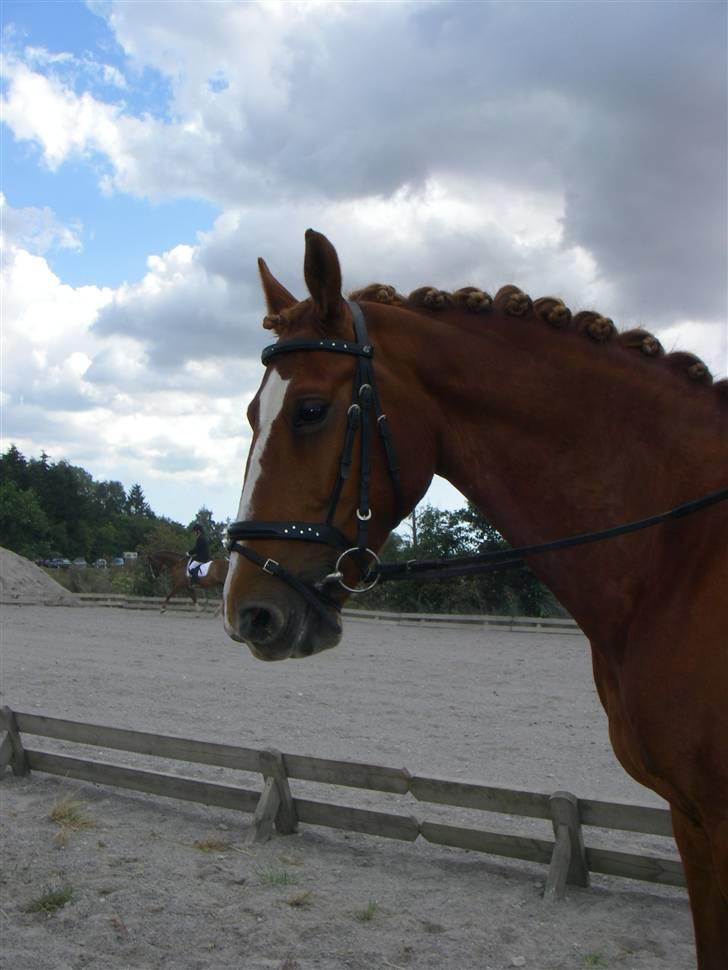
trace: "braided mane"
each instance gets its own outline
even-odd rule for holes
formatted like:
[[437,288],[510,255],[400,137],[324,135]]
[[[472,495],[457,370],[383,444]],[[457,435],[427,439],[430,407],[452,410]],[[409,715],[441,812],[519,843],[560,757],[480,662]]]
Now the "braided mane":
[[374,283],[349,294],[350,300],[379,303],[435,311],[442,311],[458,307],[474,314],[487,314],[495,310],[517,317],[539,319],[556,330],[569,330],[581,333],[597,343],[612,341],[627,349],[637,351],[647,358],[660,358],[665,366],[682,373],[694,384],[710,386],[728,403],[728,378],[715,383],[707,365],[695,354],[679,351],[666,354],[658,338],[642,328],[619,332],[611,319],[593,311],[582,311],[575,314],[558,298],[546,296],[533,300],[519,288],[510,284],[500,288],[494,297],[477,287],[469,286],[450,292],[427,286],[418,287],[407,296],[398,293],[392,285]]

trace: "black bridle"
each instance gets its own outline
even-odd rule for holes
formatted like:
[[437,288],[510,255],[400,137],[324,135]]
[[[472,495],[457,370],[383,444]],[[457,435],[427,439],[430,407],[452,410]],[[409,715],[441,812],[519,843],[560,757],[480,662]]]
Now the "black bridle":
[[[405,513],[398,465],[387,418],[382,409],[375,381],[372,346],[369,342],[364,314],[357,303],[349,302],[355,336],[352,341],[326,338],[303,338],[270,345],[262,350],[261,360],[266,367],[272,359],[283,354],[301,352],[320,352],[352,355],[356,362],[342,452],[324,523],[293,521],[237,521],[228,526],[227,550],[240,554],[269,574],[276,576],[291,586],[330,623],[330,608],[339,606],[323,592],[325,585],[336,583],[351,592],[365,592],[379,581],[380,558],[368,546],[368,527],[373,514],[369,498],[372,425],[374,417],[383,448],[395,498],[397,524]],[[312,586],[303,582],[275,560],[261,556],[247,545],[240,544],[239,539],[280,539],[319,542],[340,550],[334,571]],[[360,443],[360,457],[356,537],[353,541],[332,524],[344,484],[349,477],[357,435]],[[345,584],[342,566],[347,557],[352,557],[366,575],[364,585],[353,587]],[[367,556],[369,569],[363,569],[361,561]]]
[[[267,346],[262,352],[262,361],[265,366],[277,355],[296,352],[322,352],[348,354],[356,358],[351,404],[348,410],[344,444],[325,522],[315,523],[296,521],[238,521],[227,526],[227,549],[243,556],[266,572],[284,581],[298,592],[328,623],[332,623],[331,608],[338,610],[339,605],[324,593],[325,586],[336,584],[353,593],[365,592],[381,581],[390,580],[452,578],[524,563],[524,557],[551,552],[608,539],[658,525],[672,519],[683,517],[728,499],[727,487],[659,514],[618,526],[538,544],[436,560],[380,563],[378,556],[367,546],[369,521],[372,517],[369,496],[372,415],[376,420],[395,496],[396,526],[405,514],[398,464],[386,415],[382,410],[376,387],[373,362],[374,351],[369,343],[365,318],[359,304],[349,301],[355,335],[353,341],[312,338],[297,339]],[[312,585],[306,584],[275,560],[263,557],[248,546],[239,544],[239,539],[284,539],[324,543],[341,550],[334,571]],[[360,464],[356,539],[352,541],[332,524],[343,486],[349,476],[357,433],[360,439]],[[363,584],[355,587],[345,584],[341,564],[351,555],[362,570]],[[363,567],[361,560],[369,556],[368,568]]]

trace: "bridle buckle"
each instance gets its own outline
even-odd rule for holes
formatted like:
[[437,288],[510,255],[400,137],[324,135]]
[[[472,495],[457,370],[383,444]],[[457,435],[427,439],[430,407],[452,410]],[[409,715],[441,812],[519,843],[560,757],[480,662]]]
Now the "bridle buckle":
[[280,567],[280,563],[269,557],[261,567],[262,570],[270,575],[276,575],[276,569]]

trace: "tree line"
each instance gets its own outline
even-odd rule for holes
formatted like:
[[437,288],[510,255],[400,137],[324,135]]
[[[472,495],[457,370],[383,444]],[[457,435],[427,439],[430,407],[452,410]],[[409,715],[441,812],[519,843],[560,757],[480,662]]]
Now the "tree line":
[[[121,556],[124,551],[140,551],[163,548],[184,552],[191,544],[188,527],[169,518],[156,515],[145,498],[141,484],[135,483],[127,492],[120,481],[96,481],[87,471],[64,460],[53,461],[43,452],[39,458],[27,458],[12,444],[0,458],[0,545],[30,559],[38,561],[57,557],[84,558],[89,562]],[[209,510],[202,506],[196,517],[206,530],[213,555],[222,555],[225,523],[215,523]]]
[[[12,444],[0,458],[0,545],[36,562],[54,557],[83,558],[90,563],[99,558],[111,559],[131,550],[142,554],[162,549],[184,552],[192,545],[188,526],[154,513],[147,502],[141,484],[134,484],[127,492],[119,481],[96,481],[87,471],[64,460],[52,462],[44,452],[39,459],[27,458]],[[527,568],[517,567],[490,571],[480,575],[433,582],[416,580],[385,583],[351,599],[348,606],[406,612],[467,613],[550,616],[564,613],[557,601]],[[457,511],[443,511],[430,506],[419,507],[388,540],[381,554],[382,560],[434,559],[509,548],[507,543],[470,503]],[[217,522],[203,505],[194,519],[205,528],[213,557],[224,557],[224,534],[229,520]]]

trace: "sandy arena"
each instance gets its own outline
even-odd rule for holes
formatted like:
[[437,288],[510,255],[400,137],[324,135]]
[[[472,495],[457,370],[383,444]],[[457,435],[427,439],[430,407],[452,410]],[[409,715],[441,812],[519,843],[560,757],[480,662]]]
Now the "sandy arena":
[[[43,775],[17,779],[8,773],[1,782],[0,966],[15,970],[297,970],[469,970],[621,968],[628,970],[687,970],[695,964],[686,892],[623,879],[594,876],[591,889],[569,888],[566,901],[555,904],[542,900],[546,867],[428,845],[420,839],[410,844],[308,826],[263,845],[248,844],[252,816]],[[3,605],[1,704],[23,711],[195,738],[408,768],[411,772],[544,792],[567,789],[579,796],[660,805],[659,798],[631,781],[615,760],[593,684],[588,646],[581,635],[526,634],[350,621],[340,647],[307,660],[265,665],[228,639],[212,616],[81,607]],[[69,833],[64,846],[48,813],[65,795],[81,801],[94,827]],[[482,827],[551,836],[549,824],[480,815]],[[49,888],[70,888],[70,900],[51,914],[27,912],[28,906]],[[338,789],[336,801],[371,807],[392,796]],[[666,840],[632,837],[629,844],[662,855],[675,853]],[[402,809],[421,818],[442,810],[412,801]],[[624,838],[612,832],[601,842],[620,849]],[[140,764],[143,758],[117,753],[114,758]],[[200,768],[216,780],[223,769]]]

